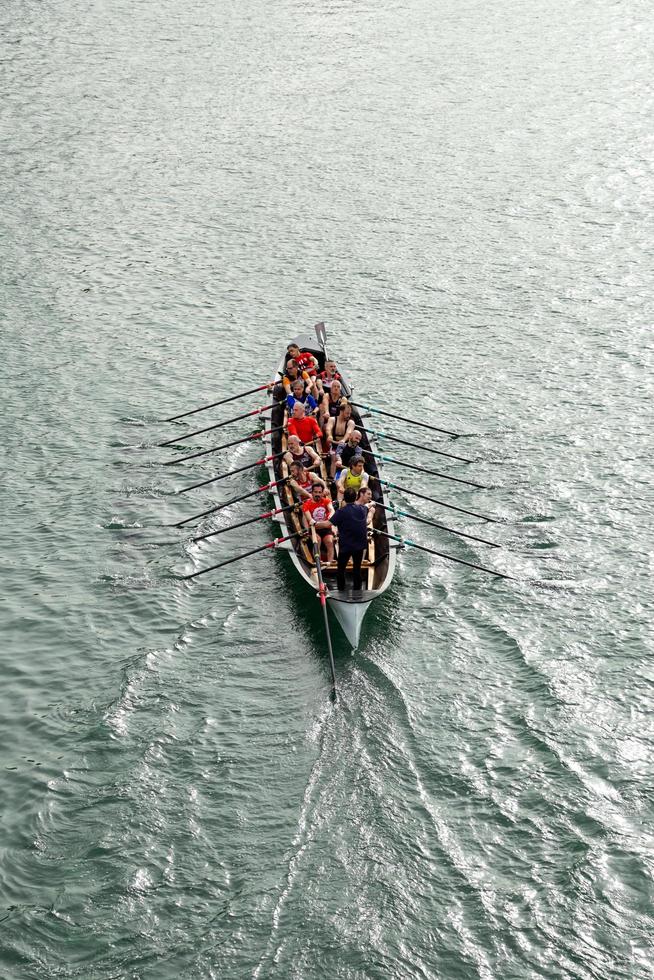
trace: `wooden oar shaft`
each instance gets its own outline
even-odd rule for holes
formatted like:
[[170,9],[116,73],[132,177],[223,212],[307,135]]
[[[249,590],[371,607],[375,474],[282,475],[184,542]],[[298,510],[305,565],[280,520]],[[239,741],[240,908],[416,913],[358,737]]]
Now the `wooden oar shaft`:
[[266,518],[270,518],[277,514],[294,509],[298,505],[290,505],[270,510],[258,515],[254,517],[208,533],[191,539],[193,543],[199,542],[228,531],[242,527]]
[[159,444],[158,447],[165,447],[191,438],[198,435],[255,415],[260,414],[272,408],[272,405],[267,405],[246,413],[204,428],[183,434]]
[[184,580],[188,580],[218,569],[267,549],[273,549],[282,543],[292,538],[300,536],[302,532],[296,532],[289,535],[275,539],[271,542],[269,542],[262,546],[249,551],[217,564],[188,575],[180,576]]
[[350,403],[356,407],[361,408],[373,414],[376,414],[399,420],[458,438],[458,434],[454,432],[422,422],[418,420],[391,413],[362,403],[354,402]]
[[387,505],[375,500],[375,506],[379,506],[391,512],[392,515],[402,516],[415,521],[444,530],[450,533],[466,538],[497,548],[501,547],[498,543],[455,529],[450,528],[437,522],[404,511],[397,508],[393,505]]
[[379,480],[381,484],[408,494],[440,505],[453,510],[472,516],[477,517],[491,523],[496,523],[495,519],[448,503],[402,486],[383,480]]
[[472,464],[472,460],[429,447],[400,438],[379,430],[367,430],[362,426],[355,426],[363,431],[366,431],[370,435],[389,440],[435,454],[443,456],[463,462]]
[[320,558],[320,548],[314,524],[311,527],[311,534],[314,558],[319,586],[318,596],[322,607],[332,681],[332,687],[331,691],[332,699],[336,700],[336,677],[331,635],[328,617],[326,598],[326,589],[322,573],[322,568]]
[[253,462],[237,468],[228,472],[208,479],[186,487],[177,492],[182,493],[219,481],[237,473],[256,467],[283,455],[283,453],[278,453],[272,455],[263,457]]
[[413,541],[400,537],[396,535],[392,535],[379,529],[374,529],[376,533],[380,534],[397,541],[406,546],[413,547],[426,552],[451,561],[468,566],[474,569],[483,571],[497,577],[513,580],[513,577],[503,573],[498,572],[489,568],[454,557],[419,544]]
[[171,526],[181,527],[196,519],[204,517],[257,494],[268,490],[281,484],[285,483],[287,478],[272,482],[267,484],[239,497],[233,498],[223,503],[208,509],[201,513],[192,515],[186,519]]
[[268,382],[249,390],[229,397],[194,409],[164,420],[166,422],[171,422],[208,409],[239,399],[248,395],[271,387],[275,382]]
[[404,467],[455,482],[479,489],[489,489],[486,486],[470,481],[448,475],[439,471],[433,471],[408,462],[404,460],[399,460],[395,458],[380,454],[375,454],[368,450],[362,450],[363,453],[370,455],[377,459],[388,462],[400,465]]
[[284,426],[277,426],[270,429],[253,433],[247,436],[219,446],[212,447],[208,449],[171,460],[165,461],[162,465],[173,465],[210,454],[245,442],[262,438],[267,435],[284,428]]

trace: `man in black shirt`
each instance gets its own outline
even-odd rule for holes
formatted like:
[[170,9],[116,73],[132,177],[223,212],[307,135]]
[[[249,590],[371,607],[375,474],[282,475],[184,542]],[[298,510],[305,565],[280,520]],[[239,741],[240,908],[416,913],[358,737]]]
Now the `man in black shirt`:
[[343,496],[343,506],[332,515],[330,522],[338,531],[337,587],[340,591],[345,591],[345,571],[348,560],[352,557],[353,569],[353,591],[360,591],[362,587],[361,566],[363,555],[367,545],[367,508],[355,502],[356,498],[356,490],[347,488]]

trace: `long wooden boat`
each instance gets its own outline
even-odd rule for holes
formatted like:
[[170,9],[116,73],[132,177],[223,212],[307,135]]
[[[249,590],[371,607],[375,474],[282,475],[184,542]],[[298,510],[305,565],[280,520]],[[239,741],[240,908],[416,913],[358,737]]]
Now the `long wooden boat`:
[[[363,620],[372,602],[389,588],[396,565],[396,547],[384,534],[374,534],[369,542],[362,566],[363,590],[353,593],[351,585],[351,565],[346,571],[346,590],[338,591],[336,583],[336,568],[322,564],[322,573],[328,589],[327,602],[352,647],[358,646]],[[319,585],[316,566],[310,544],[296,533],[302,529],[301,518],[295,511],[285,510],[272,518],[280,525],[281,536],[295,535],[279,546],[286,549],[299,575],[316,592]],[[365,454],[365,469],[369,476],[373,499],[387,505],[375,509],[374,527],[393,535],[394,531],[389,501],[379,480],[379,465],[375,457],[375,440],[366,430],[362,416],[354,406],[352,412],[355,423],[362,433],[361,447],[370,454]],[[283,389],[278,385],[273,391],[270,428],[275,431],[265,436],[266,456],[275,457],[266,464],[271,484],[283,477],[280,454],[286,447],[286,434],[281,428],[286,422],[286,409]],[[322,371],[327,356],[314,337],[302,335],[291,339],[303,350],[310,351],[317,359]],[[295,502],[291,488],[283,484],[272,488],[276,508],[285,507]],[[342,379],[344,394],[350,396],[352,389],[347,377],[339,363],[338,369]],[[274,369],[273,376],[284,376],[285,351]],[[323,478],[329,487],[328,475],[323,471]]]

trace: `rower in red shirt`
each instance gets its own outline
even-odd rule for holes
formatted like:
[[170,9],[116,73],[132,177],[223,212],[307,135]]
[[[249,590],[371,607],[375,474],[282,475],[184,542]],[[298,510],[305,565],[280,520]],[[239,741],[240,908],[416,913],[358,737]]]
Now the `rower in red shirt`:
[[305,525],[310,529],[313,525],[325,548],[327,561],[331,563],[334,559],[334,540],[330,520],[334,515],[334,509],[332,501],[322,481],[316,481],[311,490],[311,497],[304,502],[302,507]]
[[305,407],[302,402],[296,401],[293,407],[293,413],[291,418],[288,423],[288,434],[298,436],[302,442],[309,443],[315,439],[322,436],[321,430],[316,420],[313,416],[306,416]]
[[301,371],[307,371],[311,377],[316,377],[318,366],[318,362],[314,355],[307,351],[300,351],[298,344],[290,343],[287,348],[287,356],[293,359],[299,367]]

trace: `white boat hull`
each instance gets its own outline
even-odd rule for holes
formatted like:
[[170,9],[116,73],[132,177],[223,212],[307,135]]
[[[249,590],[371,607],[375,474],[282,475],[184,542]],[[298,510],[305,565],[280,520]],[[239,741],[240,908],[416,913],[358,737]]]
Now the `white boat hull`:
[[353,650],[358,647],[363,621],[372,600],[356,602],[348,602],[342,601],[335,597],[328,597],[328,603]]

